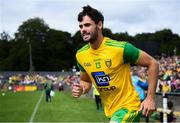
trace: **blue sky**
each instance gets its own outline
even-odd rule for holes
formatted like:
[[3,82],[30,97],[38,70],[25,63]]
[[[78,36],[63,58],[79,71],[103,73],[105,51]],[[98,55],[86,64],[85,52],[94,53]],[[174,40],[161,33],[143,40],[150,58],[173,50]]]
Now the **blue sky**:
[[180,0],[0,0],[0,32],[5,31],[12,36],[17,30],[20,25],[25,21],[31,18],[38,17],[43,18],[46,23],[52,28],[59,30],[66,31],[72,34],[79,30],[77,18],[78,13],[82,10],[82,7],[88,4],[95,8],[96,8],[102,12],[105,18],[104,27],[111,29],[113,33],[120,32],[127,32],[132,36],[138,33],[142,33],[153,32],[167,28],[172,30],[172,32],[180,35]]

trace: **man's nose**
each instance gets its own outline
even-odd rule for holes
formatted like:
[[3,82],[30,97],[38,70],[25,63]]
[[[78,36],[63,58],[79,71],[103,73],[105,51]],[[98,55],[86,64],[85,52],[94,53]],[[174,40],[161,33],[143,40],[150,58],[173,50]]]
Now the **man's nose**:
[[87,32],[85,28],[82,28],[81,30],[82,34],[86,33]]

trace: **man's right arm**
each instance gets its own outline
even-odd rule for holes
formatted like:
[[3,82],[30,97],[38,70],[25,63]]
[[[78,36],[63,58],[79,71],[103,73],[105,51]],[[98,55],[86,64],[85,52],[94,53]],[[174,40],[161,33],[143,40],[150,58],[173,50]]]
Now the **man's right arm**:
[[92,86],[92,83],[89,76],[86,72],[81,72],[80,75],[80,84],[84,90],[84,93],[88,93],[90,90]]
[[80,83],[74,83],[72,87],[72,96],[78,98],[79,97],[83,94],[88,93],[91,88],[92,84],[90,79],[87,73],[85,72],[80,72]]

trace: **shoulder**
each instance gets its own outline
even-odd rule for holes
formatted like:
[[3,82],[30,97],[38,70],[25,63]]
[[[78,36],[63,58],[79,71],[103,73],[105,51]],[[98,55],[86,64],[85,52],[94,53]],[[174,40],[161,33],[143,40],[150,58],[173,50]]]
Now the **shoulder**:
[[123,41],[119,41],[111,39],[107,39],[104,44],[107,46],[116,47],[124,48],[127,43],[128,42]]
[[90,46],[91,45],[87,44],[85,45],[79,49],[76,53],[77,54],[81,52],[87,51],[90,47]]

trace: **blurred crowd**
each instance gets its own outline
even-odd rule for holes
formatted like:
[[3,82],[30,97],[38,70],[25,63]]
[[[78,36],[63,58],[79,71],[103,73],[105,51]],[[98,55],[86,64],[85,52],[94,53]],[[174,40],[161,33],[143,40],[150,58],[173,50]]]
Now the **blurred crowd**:
[[157,88],[160,93],[162,91],[166,93],[171,92],[180,92],[180,56],[173,56],[171,57],[161,57],[159,60],[160,68],[159,73],[158,88]]
[[[179,92],[180,94],[180,56],[176,56],[168,57],[163,56],[161,57],[156,57],[159,63],[159,74],[157,87],[156,92],[163,92],[167,93],[172,92]],[[143,82],[147,82],[147,69],[144,67],[133,66],[131,69],[133,75],[137,75],[142,81]]]
[[[6,85],[34,85],[39,86],[43,85],[46,81],[46,76],[51,79],[53,80],[53,84],[55,89],[63,90],[71,86],[73,82],[78,82],[79,78],[79,73],[77,72],[70,72],[66,74],[61,75],[63,74],[60,73],[55,75],[49,74],[44,74],[42,75],[37,73],[25,74],[20,73],[12,75],[8,77],[4,77],[3,75],[0,75],[0,89],[3,89],[3,86]],[[159,92],[163,92],[167,93],[172,92],[180,92],[180,56],[174,56],[168,57],[163,56],[159,57],[156,57],[159,63],[159,76],[158,83],[156,91]],[[132,66],[131,68],[132,74],[136,74],[142,81],[147,81],[147,69],[144,67]]]

